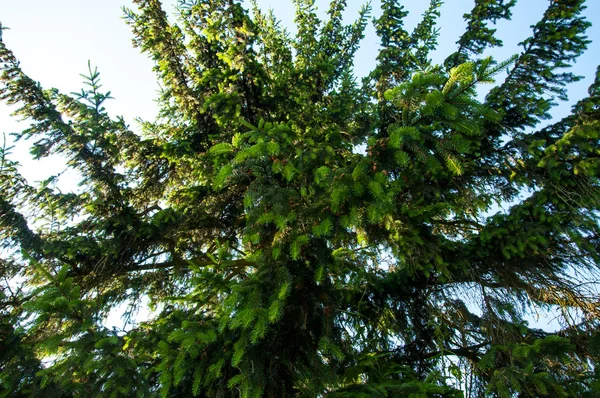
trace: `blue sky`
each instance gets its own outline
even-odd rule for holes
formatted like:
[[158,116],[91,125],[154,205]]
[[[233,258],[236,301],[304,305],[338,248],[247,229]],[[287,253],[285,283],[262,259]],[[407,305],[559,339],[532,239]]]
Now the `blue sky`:
[[[4,40],[22,62],[23,69],[33,78],[40,81],[45,88],[55,87],[65,92],[78,91],[81,80],[79,74],[85,72],[88,60],[99,67],[105,87],[113,92],[115,99],[109,106],[109,111],[125,116],[128,121],[137,116],[151,120],[156,110],[153,100],[157,86],[151,67],[151,61],[131,45],[132,34],[122,19],[121,5],[132,6],[129,0],[57,0],[53,1],[41,0],[17,1],[1,0],[0,9],[0,21],[11,30],[4,32]],[[505,41],[505,47],[500,51],[494,51],[495,57],[505,58],[519,51],[517,43],[528,36],[530,32],[529,26],[538,20],[549,0],[520,0],[514,11],[513,22],[501,22],[498,27],[499,36]],[[439,61],[454,48],[454,43],[464,30],[462,15],[472,7],[473,0],[447,0],[442,7],[440,46],[434,60]],[[373,67],[377,50],[377,38],[370,26],[357,58],[356,71],[358,75],[365,75]],[[293,5],[291,0],[258,0],[259,5],[263,8],[272,8],[285,25],[293,29]],[[592,75],[596,65],[600,63],[600,41],[591,45],[589,52],[577,62],[577,72],[586,76]],[[405,0],[404,4],[411,13],[405,24],[410,29],[417,23],[428,2],[419,0]],[[587,15],[592,22],[598,23],[589,30],[589,37],[600,37],[600,1],[588,0]],[[364,1],[348,0],[349,5],[345,15],[348,21],[353,20]],[[584,82],[573,88],[573,99],[583,96],[589,82]],[[0,129],[6,132],[7,120],[7,110],[3,107],[0,111]],[[327,8],[328,0],[316,0],[323,14]],[[378,14],[378,0],[372,2],[374,16]],[[173,8],[170,1],[164,1],[165,8],[169,10]]]
[[[156,109],[154,101],[158,85],[151,69],[152,62],[131,45],[132,34],[122,18],[121,6],[131,6],[131,2],[124,0],[56,0],[52,1],[42,0],[16,1],[0,0],[0,21],[12,30],[4,31],[4,40],[20,60],[24,71],[46,88],[55,87],[64,92],[78,91],[81,86],[80,74],[86,71],[88,59],[99,69],[104,87],[112,92],[115,99],[107,105],[109,112],[124,116],[132,125],[134,118],[153,119]],[[513,21],[499,24],[498,33],[505,43],[505,48],[491,53],[498,58],[503,59],[519,51],[517,43],[530,34],[530,25],[538,20],[549,0],[520,0],[514,11]],[[440,61],[455,48],[454,43],[464,30],[462,14],[469,11],[473,4],[473,0],[447,0],[442,7],[440,46],[433,61]],[[596,66],[600,61],[600,41],[599,39],[577,63],[576,72],[589,78],[571,87],[571,96],[573,100],[583,97]],[[356,72],[359,76],[367,74],[373,67],[377,53],[377,39],[371,25],[357,57]],[[262,8],[272,8],[285,25],[293,29],[293,5],[291,0],[257,0]],[[417,23],[428,2],[419,0],[405,0],[404,4],[411,13],[405,24],[410,29]],[[589,37],[600,37],[600,0],[588,0],[587,17],[597,23],[589,31]],[[0,109],[0,131],[7,132],[21,129],[3,105]],[[354,19],[363,1],[349,0],[349,5],[345,16],[349,22]],[[328,5],[328,0],[316,0],[323,14]],[[373,17],[378,14],[378,0],[373,0]],[[171,1],[164,1],[165,9],[172,10]],[[557,114],[563,115],[568,111],[568,107],[563,107]]]

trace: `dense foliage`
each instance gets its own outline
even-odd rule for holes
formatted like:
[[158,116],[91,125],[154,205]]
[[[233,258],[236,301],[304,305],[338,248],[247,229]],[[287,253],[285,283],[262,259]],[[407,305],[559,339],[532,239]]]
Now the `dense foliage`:
[[[37,159],[58,153],[81,178],[78,190],[61,192],[59,175],[33,186],[20,176],[18,165],[3,148],[0,167],[0,240],[2,244],[0,306],[0,396],[67,397],[71,396],[330,397],[579,397],[600,394],[597,281],[600,262],[600,121],[600,72],[588,93],[565,119],[538,129],[557,99],[565,99],[565,85],[580,78],[566,69],[587,47],[583,0],[553,0],[516,57],[497,61],[484,56],[488,48],[501,45],[492,24],[510,17],[516,0],[478,0],[466,18],[466,30],[442,66],[432,64],[429,53],[436,48],[440,0],[434,0],[412,33],[402,27],[406,12],[398,0],[382,0],[382,13],[373,21],[382,44],[374,71],[359,84],[353,74],[353,59],[371,15],[366,6],[351,25],[341,21],[346,0],[332,0],[325,21],[319,20],[313,0],[295,0],[297,33],[292,37],[272,15],[253,7],[248,12],[235,0],[179,0],[177,23],[170,20],[158,0],[135,0],[138,11],[124,10],[135,37],[135,45],[152,57],[162,87],[159,118],[134,132],[121,118],[111,118],[102,106],[111,96],[101,89],[98,72],[91,68],[82,92],[69,95],[43,88],[23,72],[14,54],[0,41],[1,100],[18,106],[16,114],[32,123],[16,137],[31,140],[31,155]],[[117,307],[132,317],[147,301],[152,309],[146,320],[120,330],[104,326],[107,315]],[[531,328],[524,318],[531,312],[555,311],[565,328],[554,332]],[[484,100],[477,95],[478,86],[499,79]]]

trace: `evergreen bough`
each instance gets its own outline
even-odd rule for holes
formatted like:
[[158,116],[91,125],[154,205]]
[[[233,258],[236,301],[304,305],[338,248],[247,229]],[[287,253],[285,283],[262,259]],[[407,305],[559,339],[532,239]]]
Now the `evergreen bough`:
[[[177,23],[170,21],[158,0],[135,0],[138,11],[124,10],[138,47],[153,58],[162,87],[159,117],[134,131],[120,118],[111,118],[102,106],[111,96],[101,88],[98,72],[90,67],[82,92],[69,95],[43,88],[23,73],[13,53],[0,40],[1,100],[17,106],[15,114],[31,124],[15,138],[32,140],[31,153],[35,160],[58,153],[81,178],[78,191],[63,193],[58,187],[59,175],[32,186],[21,176],[5,145],[0,157],[0,240],[2,244],[0,306],[0,396],[68,397],[72,396],[329,397],[579,397],[600,395],[597,281],[600,262],[599,192],[600,71],[585,98],[575,105],[569,117],[539,129],[557,99],[566,99],[565,85],[580,79],[566,69],[586,48],[584,0],[553,0],[516,57],[497,61],[483,55],[488,48],[501,45],[492,24],[510,17],[515,0],[479,0],[465,17],[468,28],[442,66],[433,64],[428,55],[437,45],[440,0],[434,0],[411,34],[402,25],[407,13],[398,0],[382,0],[382,13],[374,22],[382,44],[374,71],[359,84],[353,74],[353,60],[371,13],[365,6],[352,24],[341,21],[346,0],[332,0],[325,21],[318,19],[314,0],[295,0],[297,35],[291,36],[270,13],[244,9],[238,1],[179,0]],[[154,310],[147,320],[121,331],[103,326],[110,310],[126,304],[125,316],[132,316],[145,299]],[[553,332],[531,328],[523,318],[534,311],[560,313],[564,329]],[[483,100],[477,98],[477,87],[501,79]],[[497,204],[512,204],[507,211],[498,211]]]

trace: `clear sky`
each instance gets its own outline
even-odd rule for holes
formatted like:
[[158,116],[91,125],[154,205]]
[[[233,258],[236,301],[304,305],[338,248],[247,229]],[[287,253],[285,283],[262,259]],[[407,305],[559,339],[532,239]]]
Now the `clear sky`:
[[[152,62],[131,45],[131,31],[122,18],[121,6],[132,7],[129,0],[30,0],[26,1],[0,0],[0,22],[11,30],[3,31],[3,40],[20,60],[23,71],[46,88],[54,87],[65,93],[79,91],[82,79],[78,74],[86,72],[88,60],[99,69],[104,88],[111,91],[115,99],[107,103],[109,114],[123,116],[136,129],[135,117],[151,121],[156,113],[155,99],[158,85],[152,70]],[[490,53],[501,60],[521,51],[517,44],[531,34],[530,26],[539,20],[549,0],[520,0],[515,8],[512,22],[499,22],[498,33],[505,44],[504,48]],[[599,38],[578,61],[574,71],[586,78],[570,88],[571,103],[585,96],[587,88],[592,80],[596,67],[600,62],[600,0],[588,0],[587,16],[595,25],[587,32],[590,38]],[[433,56],[435,62],[440,62],[456,48],[454,44],[465,28],[462,15],[473,7],[473,0],[446,0],[441,10],[442,16],[439,23],[441,30],[439,50]],[[62,171],[62,162],[58,159],[49,159],[36,163],[29,162],[26,147],[21,145],[12,152],[23,165],[22,173],[32,182]],[[356,74],[363,77],[372,69],[379,48],[373,27],[369,26],[356,61]],[[263,9],[272,8],[283,23],[293,32],[293,0],[257,0]],[[21,130],[27,126],[10,116],[11,109],[0,103],[0,132],[8,133]],[[404,5],[412,12],[406,22],[407,29],[413,29],[428,4],[426,0],[404,0]],[[354,19],[363,1],[348,0],[349,6],[345,14],[348,23]],[[557,118],[565,116],[571,107],[565,103],[554,112]],[[323,14],[328,5],[328,0],[316,0]],[[373,0],[373,17],[379,14],[378,0]],[[167,10],[173,10],[172,0],[163,2]]]
[[[131,0],[30,0],[26,1],[0,0],[0,22],[11,29],[3,32],[4,41],[20,60],[23,70],[45,88],[55,87],[66,93],[80,90],[81,82],[80,73],[85,73],[88,60],[99,69],[104,88],[111,91],[115,99],[106,104],[111,115],[122,115],[135,128],[135,117],[152,120],[156,112],[155,96],[158,85],[153,73],[151,61],[131,45],[132,34],[122,18],[121,6],[131,7]],[[512,22],[498,24],[498,35],[504,40],[505,48],[491,52],[500,60],[520,51],[517,43],[530,35],[530,26],[540,18],[549,0],[520,0],[515,8]],[[440,61],[455,48],[454,43],[464,30],[463,14],[471,9],[474,0],[446,0],[441,10],[442,16],[439,24],[441,31],[439,50],[434,54],[434,61]],[[584,96],[600,58],[600,39],[578,61],[575,71],[587,78],[570,89],[571,99],[576,100]],[[377,38],[371,25],[356,59],[356,74],[363,77],[372,69],[378,49]],[[272,8],[284,24],[293,32],[293,0],[257,0],[262,9]],[[35,180],[43,178],[40,172],[59,172],[56,161],[46,161],[34,166],[27,162],[25,149],[14,151],[26,166],[23,171],[24,175]],[[587,16],[595,25],[588,32],[589,38],[600,37],[600,0],[588,0]],[[10,114],[10,109],[0,104],[0,132],[10,133],[24,128]],[[404,4],[411,13],[406,23],[408,29],[412,29],[429,2],[422,0],[405,0]],[[345,16],[349,22],[354,19],[360,6],[366,1],[350,0]],[[328,6],[328,0],[316,0],[323,14]],[[372,0],[373,17],[379,14],[379,1]],[[562,106],[554,114],[564,116],[569,111],[569,106]],[[166,10],[173,10],[173,0],[164,1]]]

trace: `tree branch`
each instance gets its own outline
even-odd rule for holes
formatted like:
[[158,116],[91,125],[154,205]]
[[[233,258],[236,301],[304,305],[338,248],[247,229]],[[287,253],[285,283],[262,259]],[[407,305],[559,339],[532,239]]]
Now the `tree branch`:
[[196,258],[195,259],[183,260],[174,260],[149,264],[136,264],[124,270],[128,272],[154,270],[173,268],[180,268],[188,266],[208,267],[212,266],[225,269],[234,268],[238,269],[254,265],[255,264],[244,259],[226,261],[219,263],[209,260],[203,260]]

